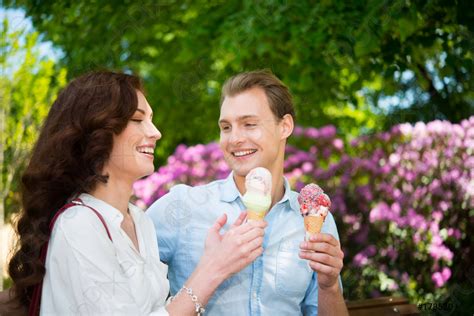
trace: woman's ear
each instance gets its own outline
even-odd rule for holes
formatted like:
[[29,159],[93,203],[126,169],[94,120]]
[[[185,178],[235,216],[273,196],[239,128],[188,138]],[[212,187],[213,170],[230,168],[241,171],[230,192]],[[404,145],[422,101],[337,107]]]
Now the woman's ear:
[[283,118],[282,118],[280,122],[281,130],[281,135],[282,139],[287,139],[292,133],[294,128],[294,124],[293,117],[289,114],[285,114]]

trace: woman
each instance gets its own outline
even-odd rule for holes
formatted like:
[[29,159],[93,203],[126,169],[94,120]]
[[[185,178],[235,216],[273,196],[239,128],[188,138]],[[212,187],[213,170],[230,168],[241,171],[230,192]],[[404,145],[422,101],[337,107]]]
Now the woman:
[[[139,79],[130,75],[108,72],[98,72],[82,76],[72,81],[59,95],[47,117],[22,180],[22,209],[17,228],[19,236],[18,247],[9,264],[9,272],[14,282],[13,296],[22,306],[27,307],[32,303],[34,286],[43,281],[41,299],[41,314],[126,314],[191,315],[201,312],[214,291],[226,278],[242,269],[262,253],[263,230],[266,224],[242,224],[246,214],[241,215],[223,236],[218,232],[227,221],[225,215],[217,220],[209,231],[203,256],[196,269],[179,293],[165,304],[169,288],[166,277],[167,269],[160,261],[154,226],[141,210],[129,203],[134,181],[154,172],[153,155],[155,146],[161,135],[152,122],[152,110],[143,94]],[[49,225],[53,225],[44,265],[37,257],[49,238]]]

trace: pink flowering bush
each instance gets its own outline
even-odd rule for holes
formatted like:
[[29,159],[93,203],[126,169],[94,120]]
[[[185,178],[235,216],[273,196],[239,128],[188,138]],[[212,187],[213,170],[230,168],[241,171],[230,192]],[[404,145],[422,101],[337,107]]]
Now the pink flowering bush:
[[[294,189],[298,191],[307,183],[315,182],[325,189],[332,199],[332,212],[336,219],[345,256],[345,266],[342,273],[345,297],[351,299],[400,294],[409,297],[414,303],[437,300],[450,294],[450,286],[470,282],[474,283],[474,270],[472,266],[474,221],[474,116],[456,125],[445,121],[397,125],[388,132],[359,137],[349,142],[339,138],[335,126],[326,126],[318,129],[297,127],[286,154],[285,173]],[[181,144],[169,159],[167,164],[146,179],[135,182],[135,192],[140,206],[145,207],[167,192],[171,186],[180,183],[195,185],[226,177],[230,171],[216,143],[187,147]]]

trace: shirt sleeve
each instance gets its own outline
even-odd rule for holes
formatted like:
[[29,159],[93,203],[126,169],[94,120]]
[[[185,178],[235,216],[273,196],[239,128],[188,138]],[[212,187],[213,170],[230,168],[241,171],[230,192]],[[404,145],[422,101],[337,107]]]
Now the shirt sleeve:
[[171,189],[169,193],[165,195],[153,203],[148,209],[146,213],[152,220],[155,227],[160,253],[160,260],[168,265],[172,261],[178,245],[178,240],[179,232],[181,228],[182,222],[186,220],[186,210],[188,209],[184,198],[188,187],[184,185],[177,185]]
[[[301,308],[303,315],[318,315],[318,292],[317,273],[314,271],[310,285],[307,290],[305,297],[301,305]],[[330,212],[328,215],[323,225],[322,230],[323,233],[327,233],[332,235],[338,240],[340,240],[336,224],[334,218]],[[339,284],[342,290],[342,283],[340,275],[339,278]]]
[[41,308],[41,315],[48,315],[58,314],[67,315],[114,315],[135,314],[168,315],[163,303],[159,304],[152,304],[155,299],[150,292],[150,306],[157,306],[152,310],[143,311],[144,307],[137,304],[129,284],[131,277],[141,277],[139,273],[132,275],[125,269],[121,265],[115,254],[115,248],[108,237],[102,224],[95,214],[89,210],[79,206],[70,209],[59,217],[54,229],[48,249],[46,264],[45,284],[43,290]]
[[313,271],[311,283],[306,292],[305,297],[301,305],[301,310],[303,315],[308,316],[318,315],[318,293],[317,274]]

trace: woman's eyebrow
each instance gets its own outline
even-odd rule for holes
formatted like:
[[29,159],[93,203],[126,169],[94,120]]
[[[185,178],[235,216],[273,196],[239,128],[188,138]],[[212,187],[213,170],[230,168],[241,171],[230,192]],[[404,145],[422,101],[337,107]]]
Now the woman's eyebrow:
[[[145,111],[139,108],[138,108],[135,110],[143,114],[144,115],[146,115]],[[153,112],[151,112],[150,115],[150,117],[153,117]]]

